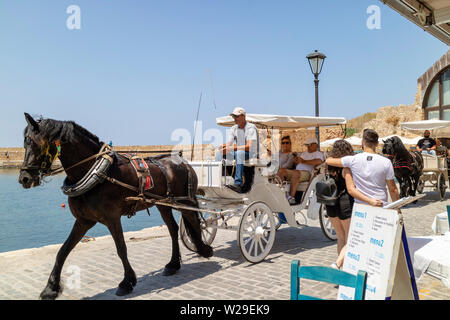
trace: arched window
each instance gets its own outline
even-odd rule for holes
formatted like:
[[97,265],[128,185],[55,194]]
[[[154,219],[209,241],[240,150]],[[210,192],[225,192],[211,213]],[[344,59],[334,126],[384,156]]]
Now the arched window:
[[423,106],[425,109],[425,119],[435,119],[450,120],[450,67],[448,67],[439,73],[433,81],[428,87],[425,97]]

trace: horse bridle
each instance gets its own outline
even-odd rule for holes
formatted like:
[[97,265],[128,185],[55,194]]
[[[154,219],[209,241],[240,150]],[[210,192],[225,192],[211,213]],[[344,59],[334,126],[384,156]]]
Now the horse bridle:
[[38,171],[41,178],[50,175],[55,174],[55,171],[59,171],[59,167],[57,170],[51,170],[51,167],[54,161],[58,156],[59,158],[61,148],[60,145],[59,141],[55,141],[56,153],[53,155],[50,151],[50,147],[51,147],[50,143],[46,142],[41,148],[41,155],[44,154],[45,158],[44,157],[44,161],[42,161],[40,165],[22,165],[19,170],[36,170]]
[[110,152],[112,148],[106,143],[102,146],[99,152],[95,154],[80,161],[66,169],[64,169],[62,165],[55,169],[51,169],[52,165],[56,158],[60,157],[61,151],[61,146],[59,140],[55,140],[56,152],[53,156],[50,152],[50,143],[47,142],[40,150],[45,150],[40,153],[45,153],[46,159],[42,162],[40,166],[36,165],[31,165],[21,166],[19,170],[35,170],[39,171],[40,177],[50,176],[64,171],[68,171],[86,162],[106,154]]

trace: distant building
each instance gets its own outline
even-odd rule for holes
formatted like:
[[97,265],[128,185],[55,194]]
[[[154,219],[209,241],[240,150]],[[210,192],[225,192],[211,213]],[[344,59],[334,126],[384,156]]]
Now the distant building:
[[421,100],[425,120],[431,119],[450,120],[450,49],[422,75],[418,80],[418,84],[421,88],[422,95]]

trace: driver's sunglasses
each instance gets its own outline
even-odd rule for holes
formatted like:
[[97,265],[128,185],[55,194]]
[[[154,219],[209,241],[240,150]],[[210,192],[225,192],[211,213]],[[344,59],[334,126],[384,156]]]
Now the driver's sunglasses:
[[282,145],[289,144],[291,143],[288,141],[284,141],[286,142],[282,142]]

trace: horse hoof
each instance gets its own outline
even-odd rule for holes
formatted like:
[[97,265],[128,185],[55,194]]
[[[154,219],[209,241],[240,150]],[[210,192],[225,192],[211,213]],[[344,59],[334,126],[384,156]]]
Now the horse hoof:
[[213,256],[213,251],[212,247],[208,245],[204,245],[202,249],[198,251],[198,254],[205,258],[209,258]]
[[133,287],[130,283],[130,285],[124,287],[120,285],[116,291],[116,296],[124,296],[129,294],[133,291]]
[[54,300],[58,297],[59,293],[58,291],[54,291],[48,288],[47,288],[43,290],[39,297],[42,300]]
[[165,276],[171,276],[175,274],[176,274],[179,269],[173,268],[171,268],[165,267],[163,272],[162,275]]

